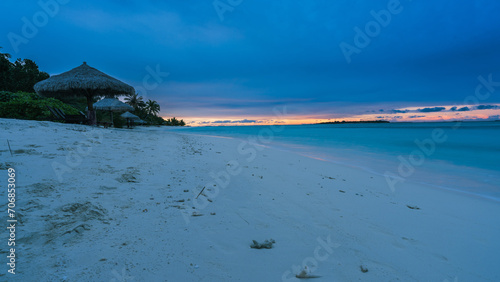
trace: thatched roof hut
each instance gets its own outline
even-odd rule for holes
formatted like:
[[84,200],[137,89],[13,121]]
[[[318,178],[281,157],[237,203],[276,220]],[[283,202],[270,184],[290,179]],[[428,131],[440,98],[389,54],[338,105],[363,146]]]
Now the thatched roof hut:
[[133,114],[129,112],[126,112],[122,114],[121,113],[121,117],[128,119],[130,119],[139,120],[140,118],[136,115]]
[[137,116],[127,111],[127,112],[124,113],[120,115],[121,117],[126,119],[128,127],[130,127],[131,124],[135,123],[139,124],[143,124],[146,123]]
[[126,104],[115,98],[105,98],[93,104],[93,108],[97,110],[118,111],[133,111],[134,109],[133,107],[127,104]]
[[71,70],[58,75],[55,75],[34,85],[34,88],[37,93],[46,96],[83,96],[87,98],[87,103],[91,124],[96,124],[95,117],[92,103],[95,96],[109,96],[130,95],[135,93],[134,88],[98,70],[87,65],[85,61],[83,64]]
[[116,111],[127,111],[134,110],[134,109],[131,105],[126,104],[115,98],[105,98],[93,104],[93,109],[98,110],[110,111],[110,117],[112,125],[114,126],[113,116],[113,112]]

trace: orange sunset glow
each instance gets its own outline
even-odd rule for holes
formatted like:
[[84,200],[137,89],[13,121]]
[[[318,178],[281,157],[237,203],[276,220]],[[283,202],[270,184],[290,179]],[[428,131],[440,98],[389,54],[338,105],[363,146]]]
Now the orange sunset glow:
[[[248,116],[244,117],[236,116],[220,116],[186,117],[189,126],[234,126],[257,125],[263,125],[284,124],[289,125],[310,124],[326,122],[344,121],[366,121],[383,120],[393,122],[432,122],[455,121],[485,121],[500,120],[500,104],[492,104],[486,109],[478,109],[478,106],[473,105],[461,106],[457,108],[467,108],[470,110],[464,111],[451,110],[455,105],[442,105],[430,107],[409,107],[397,109],[390,111],[378,111],[375,113],[369,113],[353,115],[346,115],[334,118],[330,118],[324,114],[312,115],[297,115],[289,114],[281,116]],[[436,108],[444,108],[443,110],[432,112],[427,112],[423,109],[433,109]]]

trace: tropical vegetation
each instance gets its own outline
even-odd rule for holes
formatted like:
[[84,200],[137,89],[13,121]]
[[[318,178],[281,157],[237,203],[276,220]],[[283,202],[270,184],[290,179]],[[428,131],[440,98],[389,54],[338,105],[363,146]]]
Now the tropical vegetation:
[[125,103],[129,104],[130,106],[134,107],[134,111],[132,113],[138,116],[142,119],[153,125],[181,126],[185,126],[185,122],[182,120],[178,120],[174,117],[171,119],[164,120],[163,118],[158,116],[160,109],[160,105],[156,101],[148,99],[145,103],[143,97],[136,93],[125,97]]
[[[10,61],[12,55],[0,52],[0,118],[32,119],[37,120],[48,120],[52,119],[51,113],[46,106],[60,108],[67,114],[78,114],[78,111],[84,111],[87,105],[85,98],[77,97],[69,97],[47,98],[36,94],[33,88],[36,83],[51,77],[45,72],[40,71],[38,67],[34,61],[27,59],[18,59],[14,62]],[[143,97],[136,93],[125,98],[125,102],[134,108],[133,113],[149,124],[154,125],[185,126],[184,120],[178,120],[174,117],[166,120],[159,116],[160,110],[160,106],[157,101],[151,100],[144,101]],[[125,120],[115,120],[115,125],[121,124]],[[98,117],[106,118],[106,115],[99,113]],[[115,115],[115,119],[120,119],[119,115]]]
[[35,92],[33,88],[36,83],[50,77],[46,72],[41,72],[35,62],[29,59],[17,59],[14,63],[10,62],[11,55],[6,53],[0,53],[0,90],[14,92],[22,91],[23,92]]
[[7,91],[0,91],[0,118],[13,118],[18,119],[41,120],[52,120],[52,115],[46,106],[55,107],[61,109],[67,114],[72,115],[78,114],[78,110],[72,106],[68,105],[57,99],[53,98],[48,98],[42,97],[35,93],[21,92],[14,93]]
[[167,119],[166,121],[166,125],[169,126],[185,126],[185,122],[182,120],[178,120],[174,117],[170,119]]

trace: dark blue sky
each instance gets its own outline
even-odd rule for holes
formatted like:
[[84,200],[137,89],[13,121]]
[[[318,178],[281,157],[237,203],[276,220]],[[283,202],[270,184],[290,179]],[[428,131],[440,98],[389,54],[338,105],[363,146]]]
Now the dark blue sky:
[[[45,9],[34,1],[1,1],[1,51],[12,54],[13,58],[29,58],[35,60],[41,69],[51,74],[59,74],[85,62],[142,90],[141,94],[160,103],[163,115],[191,118],[261,118],[273,116],[272,107],[287,105],[289,114],[319,118],[330,118],[361,114],[372,110],[462,104],[467,95],[473,95],[480,75],[487,77],[491,74],[494,81],[500,81],[500,1],[493,0],[433,1],[388,0],[300,1],[260,1],[238,0],[181,1],[129,0],[113,1],[41,0],[52,5]],[[500,102],[500,88],[483,102],[487,104]],[[357,48],[348,61],[340,45]],[[148,67],[164,73],[156,81],[149,76]],[[358,41],[356,27],[365,32]],[[28,29],[31,22],[37,30]],[[143,90],[145,77],[148,88]],[[374,12],[381,17],[378,23]]]

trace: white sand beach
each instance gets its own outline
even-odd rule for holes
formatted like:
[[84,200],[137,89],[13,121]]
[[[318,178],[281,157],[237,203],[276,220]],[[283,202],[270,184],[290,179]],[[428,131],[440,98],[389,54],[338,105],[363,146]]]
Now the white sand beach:
[[[7,272],[8,230],[2,228],[2,268],[0,280],[5,281],[305,281],[295,277],[307,264],[314,281],[500,281],[500,203],[405,182],[392,192],[383,177],[361,170],[247,143],[234,139],[179,134],[160,127],[125,129],[107,129],[47,122],[0,119],[0,176],[3,211],[7,211],[7,168],[16,170],[16,264],[15,275]],[[252,239],[259,242],[274,239],[273,249],[251,249]],[[8,226],[6,212],[2,212],[4,225]]]

